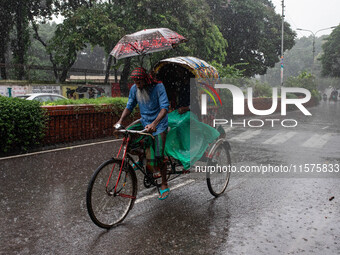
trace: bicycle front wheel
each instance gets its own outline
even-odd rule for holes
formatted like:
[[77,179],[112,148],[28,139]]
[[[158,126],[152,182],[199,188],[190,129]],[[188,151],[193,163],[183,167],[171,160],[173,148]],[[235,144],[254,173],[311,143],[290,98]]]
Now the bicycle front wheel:
[[91,219],[97,226],[108,229],[118,224],[124,220],[135,202],[137,191],[137,181],[135,173],[129,166],[128,164],[124,164],[121,174],[119,175],[120,169],[122,164],[121,160],[112,159],[105,162],[96,170],[91,179],[88,186],[86,199],[88,212]]
[[212,153],[212,157],[208,160],[207,167],[207,182],[208,188],[210,192],[213,196],[217,197],[223,193],[227,187],[229,182],[230,176],[231,161],[230,157],[229,148],[224,142],[218,142]]

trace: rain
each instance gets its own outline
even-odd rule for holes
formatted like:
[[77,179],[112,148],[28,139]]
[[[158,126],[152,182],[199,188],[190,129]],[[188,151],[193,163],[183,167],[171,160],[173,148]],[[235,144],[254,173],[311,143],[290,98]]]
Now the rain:
[[340,32],[339,5],[332,0],[326,0],[322,3],[286,0],[178,0],[168,1],[72,0],[34,1],[1,0],[0,5],[0,215],[0,254],[314,254],[339,254],[340,219],[340,53],[339,48]]

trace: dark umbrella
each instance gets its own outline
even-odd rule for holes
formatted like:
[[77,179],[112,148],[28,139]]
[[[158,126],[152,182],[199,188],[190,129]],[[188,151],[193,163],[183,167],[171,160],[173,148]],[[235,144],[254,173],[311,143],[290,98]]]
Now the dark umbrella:
[[110,54],[114,56],[116,59],[120,59],[134,56],[143,55],[160,51],[171,49],[175,46],[183,42],[188,41],[184,37],[177,33],[167,28],[156,28],[154,29],[145,29],[132,34],[126,35],[119,41]]

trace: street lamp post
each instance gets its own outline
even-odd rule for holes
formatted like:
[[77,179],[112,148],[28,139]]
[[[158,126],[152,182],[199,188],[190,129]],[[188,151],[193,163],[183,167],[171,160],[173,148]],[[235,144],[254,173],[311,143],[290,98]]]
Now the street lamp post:
[[313,31],[305,29],[299,28],[297,28],[297,30],[302,31],[306,31],[312,33],[313,37],[312,49],[313,55],[312,70],[312,75],[313,73],[314,69],[315,49],[315,45],[316,35],[318,32],[330,29],[333,29],[337,26],[333,26],[331,27],[330,27],[322,29],[319,30],[314,33]]

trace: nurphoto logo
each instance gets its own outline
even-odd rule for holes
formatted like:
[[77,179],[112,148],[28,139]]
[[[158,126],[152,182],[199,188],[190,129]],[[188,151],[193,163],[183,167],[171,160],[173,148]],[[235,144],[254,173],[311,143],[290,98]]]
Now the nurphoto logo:
[[[303,104],[309,102],[311,95],[310,91],[304,88],[286,87],[281,87],[281,115],[286,117],[287,109],[287,105],[294,105],[306,116],[311,116],[312,114],[305,108]],[[216,84],[213,86],[217,89],[227,89],[231,92],[233,100],[233,115],[238,115],[240,116],[245,115],[245,96],[242,90],[238,87],[234,85],[228,84]],[[250,86],[247,90],[247,105],[250,112],[255,115],[260,116],[268,116],[274,113],[278,106],[278,88],[272,88],[272,104],[270,109],[262,110],[255,109],[253,102],[253,90]],[[272,127],[275,127],[274,123],[281,120],[277,119],[265,119],[264,121],[260,119],[251,119],[247,121],[237,122],[231,120],[229,121],[226,119],[213,119],[213,126],[220,125],[224,125],[230,123],[231,125],[236,124],[251,127],[262,127],[265,122],[270,122]],[[208,101],[207,94],[201,94],[201,115],[207,115],[207,105]],[[285,119],[281,121],[281,126],[286,127],[294,127],[297,125],[297,121],[293,119]],[[288,93],[297,93],[302,94],[305,96],[303,97],[291,99],[286,97]]]

